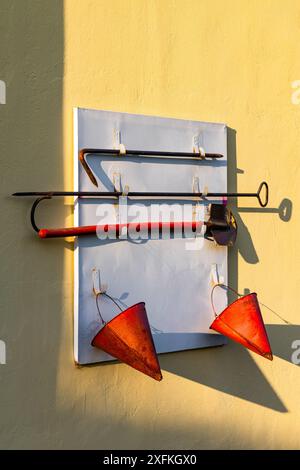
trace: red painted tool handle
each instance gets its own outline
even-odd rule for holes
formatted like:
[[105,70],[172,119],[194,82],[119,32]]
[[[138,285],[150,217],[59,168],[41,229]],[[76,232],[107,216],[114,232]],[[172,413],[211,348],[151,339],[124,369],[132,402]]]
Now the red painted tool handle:
[[42,238],[47,238],[66,237],[82,235],[95,235],[96,233],[97,226],[93,225],[95,226],[72,227],[68,228],[48,229],[40,229],[38,233],[39,237]]
[[53,229],[40,229],[38,233],[40,238],[48,238],[67,237],[85,235],[97,235],[97,230],[100,232],[106,232],[111,231],[115,233],[118,238],[120,231],[123,227],[127,227],[128,230],[133,230],[138,232],[147,231],[154,229],[158,230],[165,229],[173,233],[175,229],[179,230],[180,229],[191,230],[196,231],[200,229],[204,222],[184,222],[178,221],[180,222],[135,222],[124,224],[110,224],[95,226],[97,225],[89,226],[76,227]]

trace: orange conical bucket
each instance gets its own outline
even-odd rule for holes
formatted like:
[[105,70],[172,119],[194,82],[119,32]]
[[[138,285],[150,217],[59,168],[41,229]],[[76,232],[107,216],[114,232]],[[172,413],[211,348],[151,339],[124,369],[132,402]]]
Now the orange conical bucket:
[[273,356],[265,327],[259,306],[256,293],[251,293],[241,297],[230,305],[220,314],[219,314],[211,325],[210,328],[220,333],[241,344],[256,353],[270,360],[273,360]]
[[140,302],[123,311],[102,327],[92,341],[92,346],[99,348],[116,358],[143,373],[159,381],[162,379],[161,371],[156,352],[146,311],[144,302]]

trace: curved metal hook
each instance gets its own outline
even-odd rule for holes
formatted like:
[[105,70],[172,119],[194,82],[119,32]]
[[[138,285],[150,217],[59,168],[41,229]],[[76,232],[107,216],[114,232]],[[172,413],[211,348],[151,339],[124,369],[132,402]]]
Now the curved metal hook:
[[[257,198],[261,207],[266,207],[268,203],[269,197],[269,189],[268,185],[264,180],[260,185],[257,192]],[[264,187],[265,189],[265,201],[263,202],[261,197],[261,193],[263,189]]]
[[52,197],[52,195],[48,194],[50,195],[43,196],[35,200],[32,206],[31,211],[30,218],[33,229],[37,232],[41,231],[40,230],[36,224],[35,221],[35,212],[38,205],[42,200],[47,199],[51,199]]
[[93,153],[93,149],[84,148],[79,151],[79,160],[90,179],[93,184],[97,187],[98,187],[98,184],[96,179],[93,173],[86,160],[86,155],[90,153]]

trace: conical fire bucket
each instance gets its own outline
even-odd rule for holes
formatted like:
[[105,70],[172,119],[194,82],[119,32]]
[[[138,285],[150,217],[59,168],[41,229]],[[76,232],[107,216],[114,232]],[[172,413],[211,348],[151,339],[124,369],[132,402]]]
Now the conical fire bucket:
[[148,320],[144,302],[140,302],[123,311],[106,324],[100,315],[104,325],[97,334],[92,341],[92,346],[99,348],[128,365],[158,381],[162,380],[162,375],[155,348],[150,327]]
[[270,360],[273,360],[273,356],[265,327],[257,298],[257,293],[251,293],[247,295],[242,296],[227,307],[221,314],[217,315],[213,306],[216,317],[210,328],[220,333],[241,344],[256,353]]

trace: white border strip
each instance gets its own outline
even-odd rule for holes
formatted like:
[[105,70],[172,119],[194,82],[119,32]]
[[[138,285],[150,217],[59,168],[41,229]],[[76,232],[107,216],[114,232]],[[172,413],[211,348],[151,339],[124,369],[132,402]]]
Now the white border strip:
[[[76,363],[79,363],[79,252],[77,240],[75,236],[74,247],[74,359]],[[78,165],[78,108],[73,108],[73,154],[74,188],[74,192],[78,191],[78,184],[79,180],[78,175],[79,170]],[[74,226],[78,226],[79,221],[78,198],[77,196],[74,196]]]

